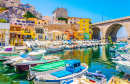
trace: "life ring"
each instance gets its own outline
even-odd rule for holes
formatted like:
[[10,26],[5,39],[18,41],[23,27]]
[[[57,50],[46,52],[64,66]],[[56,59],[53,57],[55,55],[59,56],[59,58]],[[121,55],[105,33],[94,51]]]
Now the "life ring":
[[34,75],[29,75],[28,77],[28,81],[32,81],[35,77]]

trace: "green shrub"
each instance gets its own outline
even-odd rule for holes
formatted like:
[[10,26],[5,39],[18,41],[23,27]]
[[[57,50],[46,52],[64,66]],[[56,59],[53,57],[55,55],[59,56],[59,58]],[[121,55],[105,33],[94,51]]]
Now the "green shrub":
[[67,18],[58,17],[58,20],[65,20],[67,24]]
[[3,19],[0,19],[0,22],[3,23],[7,23],[7,21]]

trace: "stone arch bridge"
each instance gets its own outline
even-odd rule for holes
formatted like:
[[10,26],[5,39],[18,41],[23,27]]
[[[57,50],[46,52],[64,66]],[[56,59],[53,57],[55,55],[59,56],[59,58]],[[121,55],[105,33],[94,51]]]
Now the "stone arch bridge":
[[[116,42],[117,38],[116,36],[119,29],[123,26],[124,26],[127,32],[128,36],[128,38],[127,36],[128,40],[130,40],[130,16],[126,17],[110,20],[97,23],[94,23],[93,25],[93,29],[92,27],[93,31],[93,39],[100,39],[104,42],[109,42],[108,36],[111,36],[113,42]],[[100,30],[102,34],[101,38],[100,36]],[[125,31],[124,33],[126,33]]]

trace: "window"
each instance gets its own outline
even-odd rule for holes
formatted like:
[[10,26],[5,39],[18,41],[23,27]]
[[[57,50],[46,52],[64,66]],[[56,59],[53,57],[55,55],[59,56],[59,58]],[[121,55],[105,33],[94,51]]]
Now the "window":
[[72,21],[70,21],[70,24],[72,24]]
[[76,20],[76,18],[73,19]]
[[73,32],[70,32],[70,34],[73,34]]
[[91,28],[91,25],[89,25],[89,28]]
[[77,63],[75,63],[74,66],[75,69],[77,67]]
[[15,38],[15,34],[11,34],[13,35],[10,37]]
[[25,21],[22,21],[22,23],[25,23]]
[[89,20],[89,24],[92,24],[92,21]]
[[89,33],[91,33],[91,29],[90,28]]
[[85,22],[85,20],[82,21]]
[[82,29],[85,30],[85,28]]
[[85,26],[84,24],[83,26]]
[[40,22],[37,23],[40,24]]
[[78,63],[78,66],[80,66],[80,63]]
[[17,20],[17,22],[20,22],[20,20]]
[[73,23],[76,24],[76,22]]

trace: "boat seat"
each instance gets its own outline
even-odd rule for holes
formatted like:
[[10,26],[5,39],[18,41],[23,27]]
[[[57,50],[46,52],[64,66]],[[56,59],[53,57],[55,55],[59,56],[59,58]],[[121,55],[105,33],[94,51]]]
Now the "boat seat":
[[73,73],[65,70],[61,71],[55,72],[50,74],[53,75],[59,78],[72,74]]
[[72,72],[67,71],[63,71],[65,72],[55,75],[55,76],[59,78],[72,74]]
[[63,72],[67,70],[62,70],[64,71],[58,71],[50,74],[53,75],[54,75],[62,73]]

